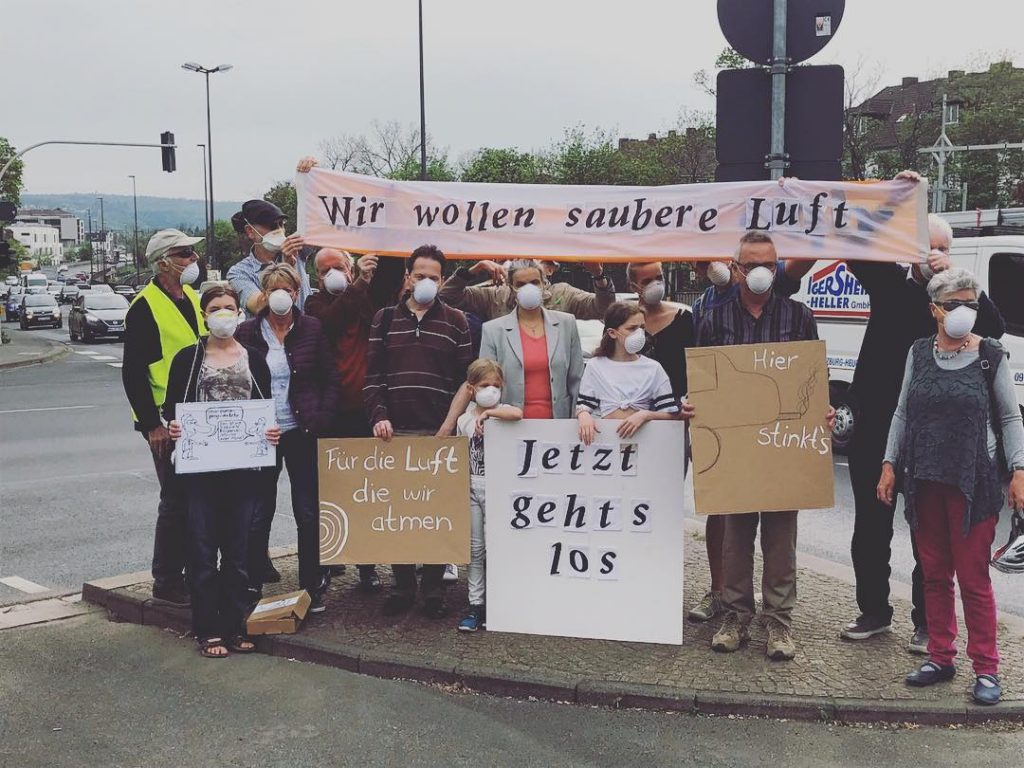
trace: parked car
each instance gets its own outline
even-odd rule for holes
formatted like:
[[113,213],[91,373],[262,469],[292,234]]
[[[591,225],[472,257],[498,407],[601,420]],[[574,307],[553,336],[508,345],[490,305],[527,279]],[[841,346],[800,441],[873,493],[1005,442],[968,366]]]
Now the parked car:
[[129,285],[116,285],[113,289],[116,294],[123,296],[130,301],[136,295],[136,291],[134,287]]
[[22,330],[28,330],[33,327],[43,326],[57,328],[61,328],[63,323],[61,312],[56,299],[48,294],[29,294],[24,295],[20,311],[20,326]]
[[71,304],[79,296],[80,292],[78,285],[72,282],[68,283],[65,283],[60,292],[58,300],[63,304]]
[[89,342],[96,338],[113,336],[122,339],[125,332],[125,319],[129,306],[127,299],[113,293],[86,291],[76,299],[68,316],[69,335],[71,340]]
[[104,293],[111,294],[115,292],[113,288],[109,285],[105,283],[95,283],[91,285],[91,289],[96,293]]
[[22,298],[25,294],[25,289],[19,285],[11,286],[6,299],[6,321],[12,321],[18,319],[20,315],[20,310]]
[[60,292],[62,287],[60,283],[55,281],[48,284],[47,289],[47,293],[52,296],[57,297]]

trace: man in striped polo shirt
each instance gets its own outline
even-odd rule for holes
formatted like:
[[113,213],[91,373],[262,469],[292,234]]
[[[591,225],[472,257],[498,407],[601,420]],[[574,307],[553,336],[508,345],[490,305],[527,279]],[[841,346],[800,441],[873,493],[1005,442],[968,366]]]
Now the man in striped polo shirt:
[[[424,245],[416,249],[407,259],[405,285],[406,294],[396,306],[380,309],[371,324],[364,394],[367,411],[374,436],[387,441],[394,435],[435,435],[444,421],[454,395],[465,380],[467,367],[473,359],[471,336],[465,315],[436,298],[443,281],[445,256],[436,246]],[[415,602],[417,588],[414,564],[392,565],[396,587],[383,606],[385,615],[396,615],[407,611]],[[443,597],[443,565],[424,565],[420,589],[424,599],[422,610],[430,618],[443,618],[447,612]]]
[[[768,632],[767,656],[775,660],[791,660],[796,652],[791,630],[791,615],[796,602],[796,561],[797,511],[725,515],[721,561],[710,564],[713,575],[720,568],[722,607],[725,613],[723,624],[712,640],[712,649],[722,652],[734,652],[749,639],[748,626],[754,615],[753,575],[755,538],[760,524],[763,560],[762,595],[762,612]],[[818,336],[814,315],[806,305],[777,295],[772,290],[777,270],[778,258],[771,237],[761,232],[749,232],[742,237],[731,267],[740,286],[737,299],[708,309],[697,330],[697,346],[714,346],[816,340]],[[831,429],[835,411],[830,407],[827,417]]]

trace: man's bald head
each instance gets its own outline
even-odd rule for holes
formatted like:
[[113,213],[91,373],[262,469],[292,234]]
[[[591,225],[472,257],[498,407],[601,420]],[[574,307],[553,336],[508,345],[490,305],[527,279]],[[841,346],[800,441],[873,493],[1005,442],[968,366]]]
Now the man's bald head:
[[314,262],[314,266],[321,283],[325,274],[331,269],[338,269],[344,272],[351,278],[353,262],[351,255],[347,252],[331,248],[321,248],[316,254]]

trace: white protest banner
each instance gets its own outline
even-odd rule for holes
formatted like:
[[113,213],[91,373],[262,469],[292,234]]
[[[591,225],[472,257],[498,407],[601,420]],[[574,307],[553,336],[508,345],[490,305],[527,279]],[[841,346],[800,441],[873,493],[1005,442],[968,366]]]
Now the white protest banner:
[[276,423],[273,400],[243,400],[239,401],[194,402],[175,404],[175,418],[181,425],[182,435],[175,445],[175,466],[177,474],[183,474],[273,466],[276,461],[276,448],[266,440],[266,429]]
[[588,448],[578,440],[576,420],[489,421],[485,433],[486,481],[486,578],[488,630],[670,644],[682,644],[683,608],[683,508],[684,428],[681,422],[650,422],[632,438],[620,441],[615,432],[618,421],[599,420],[597,440]]
[[922,262],[928,249],[926,183],[906,180],[873,183],[793,180],[694,184],[654,187],[589,186],[424,182],[402,182],[320,169],[296,175],[298,230],[311,244],[404,257],[421,244],[435,244],[453,259],[523,257],[601,261],[722,259],[731,258],[743,233],[756,230],[770,233],[782,258]]

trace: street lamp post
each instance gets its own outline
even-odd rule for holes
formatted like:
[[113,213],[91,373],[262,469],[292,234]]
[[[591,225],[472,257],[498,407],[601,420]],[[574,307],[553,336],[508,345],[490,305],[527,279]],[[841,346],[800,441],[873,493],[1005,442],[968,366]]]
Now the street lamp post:
[[133,260],[135,264],[136,278],[136,286],[139,282],[139,254],[138,231],[137,206],[136,175],[128,175],[132,179],[133,189],[133,202],[134,224],[134,233]]
[[103,197],[98,197],[97,199],[100,204],[100,233],[103,239],[102,257],[99,262],[100,273],[105,276],[107,251],[106,248],[106,237]]
[[425,117],[424,63],[423,44],[423,5],[422,0],[419,0],[419,65],[420,87],[420,131],[421,135],[420,160],[420,178],[425,181],[427,178],[427,163]]
[[204,215],[206,236],[207,250],[209,249],[209,245],[212,241],[212,222],[210,218],[208,190],[206,173],[207,165],[207,156],[205,144],[200,143],[196,145],[202,149],[203,167],[204,199]]
[[222,64],[212,68],[208,68],[194,62],[186,62],[181,67],[186,70],[203,74],[205,78],[207,117],[207,142],[206,155],[208,198],[208,230],[207,250],[208,262],[210,267],[216,266],[215,245],[210,234],[214,220],[214,203],[212,165],[212,137],[209,82],[209,75],[218,72],[226,72],[233,67],[229,64]]

